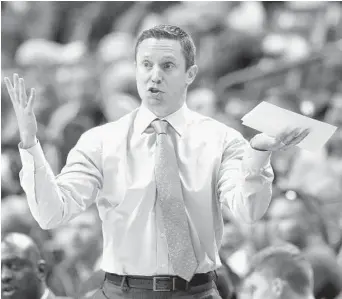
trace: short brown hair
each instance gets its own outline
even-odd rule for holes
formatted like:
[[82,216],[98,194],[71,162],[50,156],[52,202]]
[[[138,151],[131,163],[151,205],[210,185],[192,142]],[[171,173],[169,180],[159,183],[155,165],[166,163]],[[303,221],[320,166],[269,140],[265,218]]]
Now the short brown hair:
[[196,48],[192,39],[191,36],[182,29],[176,26],[170,25],[159,25],[149,29],[143,31],[139,36],[136,43],[135,50],[135,58],[136,58],[138,47],[142,41],[149,38],[162,39],[167,39],[176,40],[180,42],[186,63],[186,70],[195,64]]
[[248,276],[254,273],[260,273],[269,278],[279,278],[287,282],[292,291],[298,294],[304,295],[308,292],[313,289],[313,272],[310,264],[303,256],[298,248],[291,244],[283,244],[283,245],[267,247],[256,254],[252,259],[250,269],[247,275]]

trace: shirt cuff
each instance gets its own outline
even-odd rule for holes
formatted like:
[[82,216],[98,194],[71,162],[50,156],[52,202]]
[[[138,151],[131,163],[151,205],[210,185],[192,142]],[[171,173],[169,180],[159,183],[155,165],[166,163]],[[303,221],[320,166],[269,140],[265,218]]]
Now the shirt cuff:
[[250,165],[251,169],[258,170],[262,169],[268,166],[270,162],[270,158],[272,153],[271,151],[261,151],[254,149],[251,147],[250,146],[248,155],[249,157],[249,167]]
[[22,147],[22,143],[21,141],[18,145],[20,156],[22,161],[23,167],[28,166],[32,167],[35,169],[37,169],[45,165],[46,161],[41,145],[37,139],[37,143],[33,146],[29,148],[25,149]]

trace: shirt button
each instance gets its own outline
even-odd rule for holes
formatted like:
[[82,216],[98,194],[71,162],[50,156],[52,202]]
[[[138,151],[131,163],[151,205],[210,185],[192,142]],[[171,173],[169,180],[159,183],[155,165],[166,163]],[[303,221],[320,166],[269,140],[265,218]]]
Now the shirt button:
[[161,238],[165,238],[165,233],[161,233],[160,237],[161,235]]

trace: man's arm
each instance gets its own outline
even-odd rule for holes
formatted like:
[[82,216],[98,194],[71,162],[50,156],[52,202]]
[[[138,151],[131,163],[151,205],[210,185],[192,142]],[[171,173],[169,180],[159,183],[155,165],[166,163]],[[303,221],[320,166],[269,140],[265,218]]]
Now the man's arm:
[[13,74],[13,85],[9,78],[5,77],[5,82],[17,119],[21,141],[19,145],[19,149],[23,166],[20,176],[21,185],[26,193],[30,209],[34,217],[43,229],[50,229],[66,222],[86,208],[93,202],[102,183],[101,165],[100,161],[102,156],[100,135],[96,128],[85,133],[80,139],[76,146],[71,151],[68,157],[67,163],[60,175],[55,178],[50,166],[48,165],[40,145],[36,138],[37,134],[37,123],[33,108],[36,96],[34,88],[32,88],[29,98],[27,95],[24,80],[23,78],[19,78],[18,74]]
[[102,185],[101,159],[102,155],[101,142],[99,136],[98,128],[94,128],[83,134],[77,144],[70,152],[65,166],[57,177],[55,177],[45,157],[39,142],[30,148],[24,149],[19,144],[19,149],[23,166],[20,175],[20,182],[26,194],[28,202],[32,215],[43,229],[52,229],[69,221],[92,204],[96,198],[98,191]]
[[256,221],[264,215],[270,203],[272,194],[272,184],[274,177],[273,171],[270,165],[270,160],[271,152],[265,151],[259,151],[252,149],[248,142],[243,137],[240,133],[235,132],[236,136],[232,138],[232,132],[229,132],[226,137],[221,165],[219,172],[218,183],[218,194],[220,201],[228,206],[235,217],[249,223]]

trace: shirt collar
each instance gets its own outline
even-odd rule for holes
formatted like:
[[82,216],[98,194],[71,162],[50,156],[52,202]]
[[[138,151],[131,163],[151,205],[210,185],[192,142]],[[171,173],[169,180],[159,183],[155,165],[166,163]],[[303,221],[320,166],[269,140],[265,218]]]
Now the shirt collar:
[[[180,109],[173,113],[161,119],[167,120],[179,135],[182,136],[185,130],[187,122],[187,118],[189,115],[189,110],[185,102]],[[138,132],[142,134],[146,130],[153,120],[154,120],[158,117],[145,106],[142,104],[139,108],[136,118],[135,123]]]
[[50,292],[48,288],[46,288],[44,293],[41,298],[42,299],[47,299],[49,295]]

